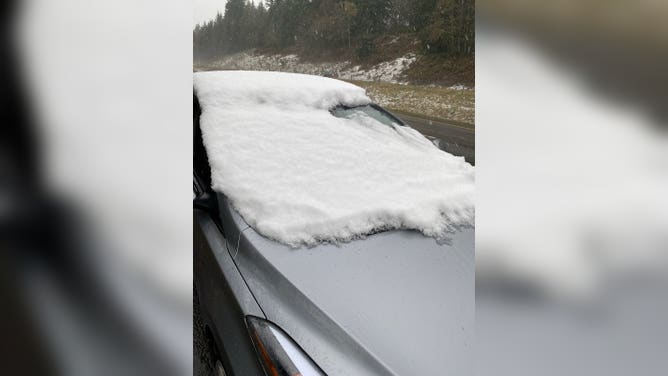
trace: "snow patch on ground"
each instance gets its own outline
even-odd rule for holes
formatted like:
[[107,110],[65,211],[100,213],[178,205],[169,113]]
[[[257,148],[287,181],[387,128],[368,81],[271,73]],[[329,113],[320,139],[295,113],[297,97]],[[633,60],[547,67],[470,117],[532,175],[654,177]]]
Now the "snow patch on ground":
[[377,230],[405,228],[418,230],[429,236],[444,238],[457,225],[472,224],[474,219],[474,168],[461,158],[441,151],[417,131],[407,127],[385,125],[369,117],[336,118],[328,110],[338,104],[353,106],[371,102],[362,89],[352,84],[322,77],[270,72],[242,72],[220,71],[195,73],[195,89],[202,107],[201,127],[212,170],[212,184],[214,189],[225,194],[248,223],[263,235],[293,246],[311,245],[321,241],[347,241]]
[[358,65],[353,66],[349,61],[332,63],[325,62],[321,63],[302,62],[298,55],[258,55],[251,53],[244,52],[231,55],[210,64],[209,68],[224,70],[244,70],[290,72],[324,76],[350,80],[371,81],[377,81],[393,83],[406,83],[403,79],[404,72],[417,60],[417,55],[410,53],[390,61],[383,62],[366,69]]
[[470,90],[470,88],[467,88],[465,85],[459,84],[448,87],[448,89],[457,90]]
[[393,83],[405,83],[401,80],[403,73],[417,58],[415,54],[408,54],[394,60],[383,62],[365,70],[358,66],[338,72],[338,77],[344,79],[366,81],[379,81]]
[[347,62],[331,63],[315,63],[301,62],[298,56],[293,54],[289,55],[259,55],[252,53],[243,52],[227,56],[209,65],[208,68],[224,70],[242,70],[265,71],[290,72],[317,75],[324,75],[331,72],[334,73],[344,69],[351,64]]

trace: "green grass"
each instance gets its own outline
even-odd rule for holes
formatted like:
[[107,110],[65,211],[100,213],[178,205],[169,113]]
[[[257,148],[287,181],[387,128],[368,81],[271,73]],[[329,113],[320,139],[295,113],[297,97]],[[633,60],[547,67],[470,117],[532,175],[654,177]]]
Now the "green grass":
[[367,94],[377,103],[388,109],[429,118],[451,120],[471,126],[475,123],[475,89],[460,90],[444,87],[393,84],[389,83],[360,81],[350,81],[367,90]]

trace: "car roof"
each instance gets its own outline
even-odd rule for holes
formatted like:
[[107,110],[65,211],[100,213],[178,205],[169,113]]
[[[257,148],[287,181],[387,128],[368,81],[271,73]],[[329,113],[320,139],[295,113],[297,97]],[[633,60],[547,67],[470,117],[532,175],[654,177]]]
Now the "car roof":
[[208,107],[224,106],[230,103],[246,103],[262,105],[272,104],[289,105],[300,105],[313,108],[330,108],[336,105],[342,104],[351,106],[370,103],[371,101],[366,94],[364,89],[350,83],[335,79],[319,76],[294,73],[255,71],[208,71],[194,73],[195,94],[201,99],[223,89],[226,96],[213,103],[207,102]]

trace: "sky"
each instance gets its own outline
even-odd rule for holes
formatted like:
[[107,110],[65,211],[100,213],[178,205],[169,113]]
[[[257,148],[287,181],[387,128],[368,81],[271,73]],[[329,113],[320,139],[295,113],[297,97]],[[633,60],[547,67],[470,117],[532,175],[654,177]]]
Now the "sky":
[[[223,13],[225,9],[225,5],[227,0],[194,0],[193,3],[194,8],[193,15],[193,27],[199,23],[203,23],[210,20],[214,18],[218,12]],[[261,0],[251,0],[255,5],[259,4]]]
[[218,12],[224,13],[225,5],[227,0],[194,0],[193,3],[194,8],[193,15],[193,26],[197,25],[196,24],[205,22],[215,17]]

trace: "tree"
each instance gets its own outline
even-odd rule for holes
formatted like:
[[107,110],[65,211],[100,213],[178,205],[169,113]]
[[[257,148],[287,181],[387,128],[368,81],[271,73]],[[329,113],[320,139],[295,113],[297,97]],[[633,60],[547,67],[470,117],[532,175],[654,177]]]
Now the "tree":
[[242,49],[245,45],[246,40],[246,35],[244,35],[244,27],[243,23],[245,19],[244,15],[245,11],[245,4],[244,0],[228,0],[225,7],[225,16],[222,23],[223,23],[224,37],[225,45],[222,47],[228,52],[235,52]]
[[438,0],[433,10],[428,16],[426,26],[419,32],[420,38],[427,53],[439,53],[453,56],[472,55],[474,47],[474,0]]
[[353,25],[353,31],[359,38],[359,46],[356,52],[358,57],[364,58],[373,53],[375,46],[373,42],[376,37],[387,30],[390,24],[392,5],[391,0],[356,0],[356,6],[357,10]]
[[352,42],[352,34],[351,30],[354,18],[357,13],[357,8],[354,2],[347,0],[321,0],[314,3],[309,12],[308,18],[311,20],[307,28],[306,37],[310,46],[317,49],[322,50],[328,48],[345,46],[350,47]]
[[355,49],[359,58],[363,58],[374,53],[377,37],[391,33],[411,33],[418,37],[422,43],[424,52],[452,56],[472,55],[474,46],[474,0],[266,0],[255,5],[250,0],[227,0],[224,14],[217,14],[214,19],[202,25],[197,25],[193,31],[194,58],[205,59],[257,47],[262,47],[280,50],[294,46],[313,51],[336,51],[340,49]]
[[377,35],[386,30],[391,16],[392,4],[391,0],[356,0],[356,6],[357,10],[355,18],[354,31],[364,36],[372,36]]

